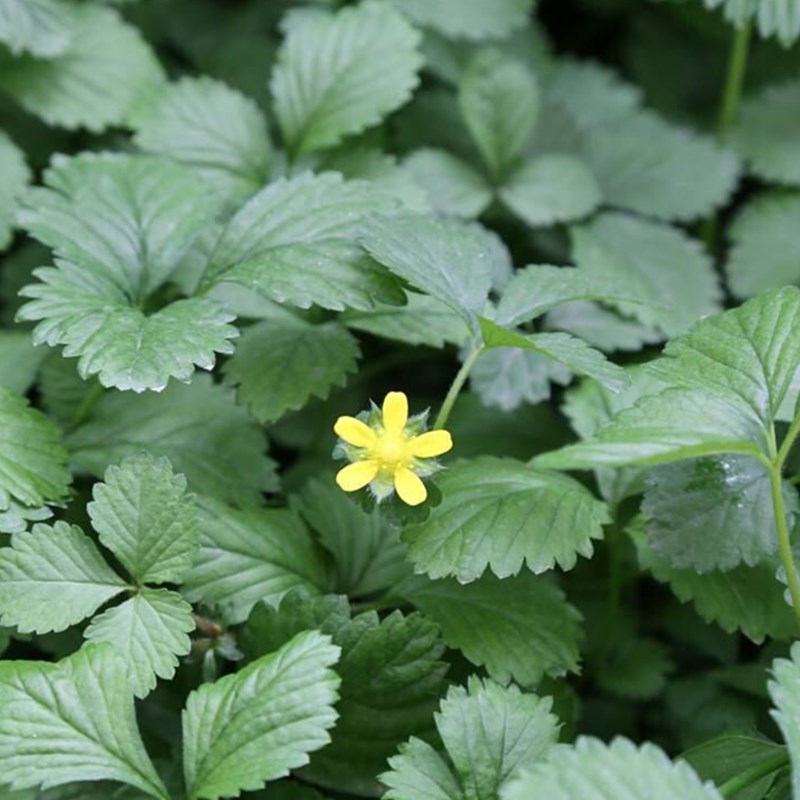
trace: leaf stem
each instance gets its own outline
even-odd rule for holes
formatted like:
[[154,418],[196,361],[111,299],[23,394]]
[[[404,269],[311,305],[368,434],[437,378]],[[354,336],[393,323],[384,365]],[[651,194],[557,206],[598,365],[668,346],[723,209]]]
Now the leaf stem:
[[718,788],[719,792],[723,798],[729,798],[751,785],[760,779],[771,774],[789,763],[788,751],[783,751],[744,771],[722,784]]
[[724,136],[730,129],[738,115],[748,58],[753,22],[752,16],[741,29],[735,30],[731,46],[726,79],[718,118],[717,131],[720,137]]
[[468,355],[454,379],[443,402],[432,429],[439,429],[444,427],[452,410],[453,406],[477,359],[483,350],[483,345],[473,341]]
[[95,404],[105,392],[105,388],[98,381],[92,387],[79,406],[72,420],[67,429],[69,433],[78,427],[85,421]]

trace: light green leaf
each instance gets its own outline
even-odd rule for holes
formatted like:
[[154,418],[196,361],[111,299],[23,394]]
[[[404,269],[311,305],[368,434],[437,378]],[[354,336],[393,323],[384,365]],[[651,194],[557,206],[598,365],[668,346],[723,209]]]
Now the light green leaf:
[[35,787],[47,788],[77,781],[112,780],[130,784],[151,797],[169,800],[169,795],[145,750],[137,726],[133,698],[127,679],[125,663],[108,644],[90,644],[56,664],[34,661],[0,661],[0,706],[4,711],[0,726],[0,764],[3,770],[3,781],[16,789]]
[[739,172],[738,161],[734,154],[711,139],[671,124],[650,112],[639,112],[595,128],[586,139],[584,157],[599,183],[604,201],[613,206],[627,209],[668,221],[689,221],[708,214],[725,203],[735,188]]
[[504,684],[511,680],[534,688],[545,675],[557,676],[579,671],[579,645],[582,638],[581,616],[549,576],[535,576],[527,571],[501,580],[488,572],[474,582],[464,585],[453,579],[431,580],[418,576],[406,580],[392,591],[408,600],[440,625],[443,637],[450,646],[461,651],[470,662],[485,669],[492,678]]
[[202,686],[190,694],[183,714],[184,770],[188,797],[212,800],[262,788],[266,782],[282,777],[308,762],[308,753],[319,749],[331,741],[328,732],[338,717],[332,706],[338,698],[339,677],[329,668],[339,659],[339,648],[330,644],[330,639],[314,631],[300,634],[275,653],[260,658],[238,672]]
[[67,453],[62,443],[59,429],[40,412],[29,407],[26,399],[18,396],[8,389],[0,386],[0,508],[6,507],[10,498],[15,498],[23,504],[31,506],[43,506],[45,502],[58,500],[64,496],[71,481],[71,475],[66,465]]
[[[0,182],[0,249],[5,249],[11,241],[12,229],[15,223],[14,214],[19,202],[20,197],[31,178],[31,174],[23,152],[7,135],[0,130],[0,174],[3,178]],[[0,6],[0,34],[2,34],[2,20],[3,8]]]
[[272,75],[271,86],[275,110],[287,148],[294,156],[336,145],[346,136],[357,133],[380,122],[387,114],[405,103],[418,83],[417,73],[423,60],[417,50],[419,35],[403,18],[384,4],[368,0],[355,7],[346,8],[333,15],[321,14],[310,16],[300,24],[291,27],[278,53],[278,61]]
[[193,168],[217,188],[227,199],[244,199],[253,194],[267,182],[272,154],[266,121],[257,105],[244,95],[219,81],[203,77],[199,78],[184,78],[168,86],[137,108],[131,122],[135,130],[135,143],[143,150],[177,160]]
[[181,475],[175,475],[168,460],[141,453],[126,458],[119,466],[112,466],[105,472],[104,481],[93,486],[93,501],[86,508],[102,543],[115,555],[138,583],[178,583],[195,558],[198,547],[197,513],[193,500],[186,492],[186,479]]
[[27,331],[0,330],[0,386],[16,394],[25,394],[35,381],[38,372],[42,361],[48,353],[44,348],[37,348],[32,344],[30,335]]
[[270,299],[306,308],[313,303],[336,311],[349,307],[369,310],[377,302],[402,303],[402,294],[394,279],[367,256],[354,242],[362,217],[375,210],[386,210],[393,206],[391,199],[362,181],[346,182],[336,173],[306,174],[288,180],[281,179],[272,183],[248,201],[227,224],[212,255],[204,281],[205,286],[226,282],[240,284]]
[[27,530],[30,522],[41,522],[50,519],[54,514],[49,507],[30,508],[22,505],[12,499],[5,508],[0,508],[0,533],[14,534]]
[[25,531],[12,535],[10,547],[0,549],[0,603],[3,625],[18,627],[19,631],[41,633],[64,630],[91,615],[103,604],[126,588],[126,583],[109,567],[93,542],[76,526],[71,526],[64,522],[57,522],[53,525],[36,524],[30,532]]
[[800,81],[796,80],[768,87],[759,94],[743,103],[738,121],[729,135],[731,144],[746,160],[751,170],[759,177],[771,182],[796,186],[800,185],[800,157],[795,146],[800,130],[800,123],[795,112],[800,102]]
[[405,528],[403,539],[409,543],[409,559],[432,578],[454,575],[462,584],[479,578],[487,567],[500,578],[517,574],[525,563],[531,571],[538,573],[553,569],[556,564],[565,569],[574,568],[578,555],[592,556],[592,539],[601,538],[601,525],[608,521],[608,509],[579,484],[558,474],[540,472],[525,464],[508,459],[485,457],[453,463],[436,481],[443,498],[425,522]]
[[326,573],[324,563],[301,520],[293,513],[285,509],[255,509],[240,511],[205,500],[200,515],[201,548],[197,560],[184,579],[182,590],[185,597],[192,602],[201,601],[222,610],[232,624],[246,619],[254,605],[261,600],[276,605],[287,591],[297,586],[305,586],[314,591],[326,586]]
[[792,770],[792,797],[797,798],[800,793],[800,762],[797,757],[800,745],[800,645],[795,642],[792,646],[789,659],[776,659],[772,665],[772,679],[768,685],[769,692],[775,707],[771,714],[780,729],[788,746]]
[[414,286],[446,304],[471,321],[472,315],[483,312],[497,267],[496,262],[504,258],[505,254],[496,236],[475,223],[468,223],[419,215],[385,216],[376,214],[368,218],[362,228],[360,242],[374,258]]
[[48,124],[73,129],[82,127],[94,132],[122,123],[138,98],[163,82],[163,72],[151,50],[136,29],[123,22],[115,11],[91,5],[84,5],[70,10],[71,36],[69,47],[55,58],[41,59],[28,55],[17,57],[5,56],[0,59],[0,88],[31,113],[38,116]]
[[608,299],[623,312],[634,316],[646,325],[659,327],[668,337],[682,333],[697,319],[720,310],[720,292],[712,262],[699,243],[675,228],[620,213],[607,212],[585,225],[572,229],[572,257],[582,273],[599,284],[613,280],[614,287],[628,285],[630,294],[635,294],[642,302],[628,303]]
[[39,58],[52,58],[63,54],[72,43],[72,18],[69,6],[55,0],[5,0],[0,7],[0,40],[15,55],[27,52]]
[[539,88],[533,74],[521,63],[507,57],[500,50],[486,49],[478,52],[462,76],[459,88],[459,104],[466,124],[486,163],[490,173],[496,178],[502,178],[508,170],[519,163],[536,124],[539,108]]
[[713,9],[722,6],[727,20],[740,28],[744,26],[748,19],[755,18],[759,32],[764,39],[775,35],[784,47],[789,48],[800,35],[800,7],[795,0],[704,0],[706,8]]
[[574,746],[554,750],[548,760],[527,770],[502,793],[503,800],[574,800],[580,796],[594,800],[618,800],[624,796],[654,800],[722,800],[722,796],[711,782],[703,782],[689,765],[681,761],[673,763],[659,747],[648,743],[638,747],[620,736],[608,744],[589,737],[580,737]]
[[355,372],[360,351],[357,341],[346,329],[336,322],[314,325],[299,319],[265,320],[246,330],[232,358],[225,364],[224,371],[228,383],[237,386],[237,400],[245,405],[261,423],[273,422],[283,416],[287,411],[300,409],[311,397],[326,399],[333,386],[344,386],[349,373]]
[[34,271],[41,282],[27,286],[22,293],[33,300],[21,308],[18,319],[40,321],[34,332],[34,343],[65,344],[64,356],[79,356],[78,368],[82,378],[97,374],[103,385],[136,391],[163,389],[171,376],[188,381],[196,366],[212,369],[216,352],[229,353],[234,349],[228,340],[238,334],[228,323],[234,316],[212,299],[202,298],[181,299],[148,315],[141,310],[147,299],[168,280],[176,265],[216,212],[217,200],[206,191],[204,182],[177,164],[143,156],[88,154],[71,159],[57,158],[45,177],[50,187],[32,190],[19,217],[22,225],[36,238],[55,249],[57,266]]
[[417,800],[422,797],[432,800],[491,800],[498,797],[503,788],[517,775],[522,766],[538,762],[549,755],[558,736],[558,722],[550,712],[552,699],[523,694],[514,686],[504,687],[472,676],[467,687],[452,686],[434,719],[448,757],[438,753],[420,739],[412,738],[388,764],[392,769],[379,777],[390,789],[384,796],[388,800]]
[[168,458],[175,472],[185,474],[190,489],[202,495],[247,505],[259,500],[262,492],[277,489],[277,481],[273,462],[266,457],[263,431],[251,420],[244,409],[234,405],[232,392],[212,383],[208,376],[197,375],[190,385],[172,383],[164,392],[139,395],[127,393],[107,393],[95,404],[87,421],[67,437],[67,445],[74,463],[101,478],[107,468],[142,450]]
[[726,266],[726,271],[731,290],[737,297],[748,298],[762,291],[800,282],[800,244],[798,240],[796,226],[800,213],[800,194],[766,194],[744,207],[728,230],[732,245]]
[[499,190],[499,197],[514,213],[532,227],[545,226],[582,218],[594,211],[601,201],[601,190],[592,174],[583,162],[569,155],[544,155],[528,162],[518,170],[510,175]]
[[140,698],[145,697],[156,685],[157,677],[168,680],[172,678],[178,664],[178,656],[186,655],[190,649],[191,644],[188,634],[195,629],[191,607],[177,593],[162,589],[144,589],[123,603],[108,610],[93,619],[84,633],[86,640],[96,642],[109,642],[123,659],[127,667],[129,679],[135,695]]
[[492,199],[492,189],[483,175],[461,159],[445,151],[431,148],[422,148],[411,153],[403,162],[403,166],[412,176],[416,183],[423,187],[433,207],[438,211],[458,217],[471,218],[478,217],[489,205]]
[[422,26],[429,27],[450,38],[461,38],[475,40],[503,38],[513,31],[523,27],[530,16],[535,0],[495,0],[490,6],[481,0],[438,0],[435,4],[425,0],[393,0],[394,5],[416,23]]

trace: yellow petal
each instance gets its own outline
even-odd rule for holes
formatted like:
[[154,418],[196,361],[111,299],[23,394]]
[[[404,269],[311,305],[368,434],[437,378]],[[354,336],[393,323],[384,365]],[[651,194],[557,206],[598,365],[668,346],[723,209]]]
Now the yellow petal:
[[376,437],[375,432],[364,423],[356,418],[348,416],[342,416],[337,419],[334,428],[335,433],[346,442],[354,446],[364,448],[370,447],[374,444]]
[[408,401],[404,392],[389,392],[383,401],[382,412],[383,426],[388,433],[398,434],[403,431],[406,425],[408,417]]
[[409,505],[414,506],[418,505],[426,499],[427,495],[427,491],[423,482],[416,474],[406,467],[400,467],[395,471],[394,482],[395,488],[400,498]]
[[371,482],[375,477],[378,471],[378,465],[377,461],[368,460],[352,463],[338,471],[336,477],[336,481],[340,488],[347,492],[357,491]]
[[449,451],[453,445],[452,438],[449,432],[442,430],[434,430],[422,434],[411,439],[408,445],[410,454],[415,457],[426,458],[441,455]]

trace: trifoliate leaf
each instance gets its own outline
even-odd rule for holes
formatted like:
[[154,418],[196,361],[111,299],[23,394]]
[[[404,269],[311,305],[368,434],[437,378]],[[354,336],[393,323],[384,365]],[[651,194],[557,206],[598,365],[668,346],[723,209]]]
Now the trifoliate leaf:
[[0,661],[0,706],[4,709],[0,727],[0,763],[3,769],[3,782],[17,789],[36,787],[46,788],[79,781],[112,780],[126,783],[159,800],[169,800],[169,795],[145,750],[137,726],[132,693],[127,680],[125,663],[108,644],[90,644],[57,664],[34,661]]
[[17,57],[5,56],[0,59],[0,87],[28,111],[51,125],[73,129],[82,127],[94,132],[122,123],[138,98],[163,82],[163,73],[151,50],[136,29],[123,22],[115,11],[91,5],[84,5],[70,10],[71,24],[71,37],[68,48],[55,58],[42,59],[27,55]]
[[800,81],[793,81],[768,87],[758,95],[744,102],[737,123],[729,135],[731,144],[747,161],[751,170],[759,177],[771,182],[796,186],[800,184],[800,157],[795,146],[800,130],[800,123],[795,112],[800,102]]
[[555,676],[578,671],[579,647],[582,636],[579,612],[566,601],[563,593],[548,576],[535,576],[527,571],[516,576],[502,579],[487,573],[474,582],[464,585],[453,579],[432,580],[416,576],[405,581],[393,591],[407,599],[440,625],[443,637],[450,646],[461,651],[471,663],[485,668],[490,676],[503,684],[512,679],[524,686],[536,686],[545,674]]
[[245,405],[261,423],[274,422],[288,411],[300,409],[311,397],[326,398],[334,386],[343,386],[346,382],[348,374],[355,371],[360,352],[357,340],[336,321],[314,326],[300,319],[287,319],[263,321],[246,330],[233,356],[224,367],[227,382],[237,386],[237,400]]
[[592,212],[601,203],[601,190],[592,174],[584,163],[576,158],[566,155],[544,155],[530,161],[510,175],[499,190],[499,197],[514,213],[532,227],[545,226],[582,218]]
[[472,676],[467,687],[452,686],[434,719],[448,757],[438,754],[431,746],[414,737],[389,762],[390,770],[379,777],[390,789],[384,796],[388,800],[416,800],[423,797],[432,800],[486,800],[497,797],[525,764],[530,765],[544,759],[551,753],[558,735],[558,721],[550,712],[552,700],[522,693],[514,686],[505,687]]
[[105,473],[104,482],[95,484],[93,491],[94,501],[87,506],[87,511],[102,543],[117,557],[132,577],[140,584],[177,583],[194,561],[198,547],[197,513],[193,500],[186,492],[186,479],[181,475],[175,475],[168,460],[141,453],[126,458],[119,466],[111,466]]
[[793,797],[797,797],[800,790],[800,763],[797,756],[800,743],[800,646],[796,643],[792,645],[789,659],[776,659],[772,665],[772,679],[767,686],[775,707],[771,714],[780,729],[787,744],[791,760]]
[[800,282],[800,244],[796,235],[797,220],[800,216],[800,194],[785,195],[773,194],[760,197],[743,209],[728,230],[732,245],[726,267],[727,276],[732,293],[741,298],[751,297],[762,291]]
[[244,199],[253,194],[267,182],[272,153],[265,119],[256,104],[244,95],[222,83],[209,78],[185,78],[167,87],[137,108],[132,123],[136,132],[134,141],[143,150],[183,162],[203,176],[229,199]]
[[62,443],[58,428],[40,412],[29,407],[27,400],[0,385],[0,508],[5,507],[10,498],[15,498],[26,506],[43,506],[45,502],[58,500],[65,494],[71,481],[71,475],[66,466],[67,453]]
[[426,0],[393,0],[394,5],[416,23],[422,26],[429,27],[450,38],[477,40],[503,38],[513,31],[523,27],[530,16],[535,0],[496,0],[489,7],[481,0],[440,0],[434,4]]
[[76,526],[71,526],[64,522],[57,522],[52,526],[37,523],[30,532],[20,532],[12,536],[10,547],[0,549],[0,602],[3,624],[17,627],[20,631],[41,633],[64,630],[89,616],[103,604],[126,588],[126,583],[109,567],[93,542]]
[[368,513],[331,482],[317,479],[307,483],[300,495],[294,498],[292,506],[316,533],[320,543],[333,557],[336,576],[334,591],[353,597],[368,595],[389,588],[407,575],[411,569],[405,557],[406,548],[400,540],[398,530],[382,517],[378,508]]
[[525,770],[502,794],[503,800],[574,800],[579,797],[595,800],[618,800],[624,796],[654,800],[722,800],[722,796],[711,782],[703,782],[687,763],[680,761],[673,763],[659,747],[648,743],[638,747],[620,736],[608,744],[589,737],[580,737],[574,746],[554,750],[548,760]]
[[[4,249],[10,243],[14,221],[14,213],[17,207],[19,199],[30,179],[30,172],[26,162],[25,155],[9,137],[0,130],[0,174],[2,178],[0,185],[0,249]],[[3,8],[0,6],[0,33],[2,33],[2,20]]]
[[212,383],[207,376],[197,375],[190,385],[172,384],[164,392],[147,394],[111,393],[104,395],[93,408],[87,422],[68,436],[67,443],[73,462],[100,478],[108,467],[141,450],[169,459],[175,472],[186,476],[190,488],[199,494],[243,504],[250,504],[260,499],[262,492],[277,489],[273,462],[266,457],[264,434],[243,409],[235,405],[232,392]]
[[377,302],[402,303],[402,294],[394,279],[370,259],[354,241],[362,218],[372,211],[392,208],[392,200],[363,181],[344,182],[339,174],[312,175],[307,173],[289,180],[281,179],[269,185],[246,203],[228,223],[215,248],[204,280],[205,286],[223,282],[239,284],[278,302],[306,308],[313,303],[336,311],[349,307],[369,309]]
[[37,348],[32,344],[30,334],[24,331],[0,330],[0,386],[16,394],[25,394],[35,381],[38,372],[42,361],[47,354],[46,350],[42,348]]
[[492,284],[492,278],[497,269],[496,262],[504,258],[505,254],[496,236],[479,225],[419,215],[386,216],[374,215],[367,219],[362,228],[360,242],[374,258],[417,288],[445,303],[470,321],[473,314],[482,313]]
[[19,220],[33,236],[56,250],[56,268],[40,268],[34,273],[42,282],[25,287],[22,294],[33,299],[18,312],[19,319],[41,321],[34,331],[34,342],[65,345],[64,356],[79,356],[78,368],[82,378],[97,374],[103,385],[136,391],[163,389],[171,376],[188,381],[196,366],[212,369],[216,352],[229,353],[234,349],[228,340],[238,334],[228,323],[234,316],[215,301],[205,298],[182,299],[146,315],[141,306],[169,277],[178,262],[214,215],[218,202],[206,191],[204,182],[179,165],[149,157],[86,154],[73,159],[58,159],[46,176],[50,188],[34,189]]
[[0,7],[0,41],[15,55],[27,52],[41,59],[51,58],[61,55],[67,50],[72,41],[72,17],[69,6],[54,0],[6,0]]
[[436,625],[419,614],[404,616],[397,611],[380,621],[375,611],[349,618],[349,609],[345,602],[340,610],[330,597],[313,599],[301,592],[294,592],[285,598],[278,611],[261,604],[256,607],[244,631],[244,649],[249,658],[279,646],[298,632],[312,626],[329,635],[342,652],[336,671],[342,679],[338,709],[340,717],[332,734],[332,743],[312,759],[304,774],[315,783],[366,796],[375,795],[381,791],[375,776],[385,768],[386,761],[410,735],[429,735],[438,698],[444,691],[446,666],[440,659],[444,650]]
[[331,741],[328,732],[338,717],[332,706],[338,698],[339,677],[330,668],[339,658],[339,648],[332,645],[329,638],[313,630],[298,635],[278,651],[254,661],[239,672],[202,686],[190,694],[183,715],[184,771],[188,797],[208,800],[239,795],[241,791],[254,791],[308,762],[308,753],[319,749]]
[[557,474],[540,472],[525,464],[508,459],[484,458],[453,463],[436,481],[444,499],[423,523],[405,528],[403,537],[409,544],[409,558],[417,568],[434,578],[452,575],[465,583],[479,578],[487,568],[500,578],[517,574],[525,563],[531,571],[538,573],[552,569],[557,564],[565,570],[575,566],[578,555],[592,556],[592,539],[601,537],[601,525],[608,521],[607,508],[578,483]]
[[346,8],[333,15],[313,15],[290,29],[278,53],[278,61],[272,75],[271,86],[275,110],[287,148],[294,157],[338,144],[346,136],[357,133],[380,122],[387,114],[405,103],[418,83],[417,73],[423,60],[417,50],[420,35],[398,14],[386,5],[368,0],[355,7]]
[[181,592],[192,602],[199,601],[222,610],[232,624],[246,619],[254,605],[261,600],[276,605],[287,591],[297,586],[305,586],[313,591],[326,586],[325,565],[301,520],[293,513],[284,509],[253,509],[241,511],[205,499],[200,515],[201,548],[194,565],[185,576]]
[[539,110],[539,88],[533,74],[522,64],[506,56],[498,50],[488,49],[479,52],[464,73],[459,86],[459,101],[464,120],[484,159],[490,173],[497,179],[504,177],[508,170],[518,164],[535,127]]
[[734,154],[708,138],[670,124],[650,112],[640,112],[592,129],[584,148],[584,156],[599,185],[605,202],[613,206],[634,211],[668,221],[688,221],[706,215],[725,203],[735,188],[739,171],[738,161]]
[[722,6],[725,18],[739,28],[743,27],[750,18],[755,18],[760,35],[765,38],[776,36],[784,47],[790,47],[800,34],[800,7],[795,0],[725,0],[703,0],[706,8],[713,9]]
[[699,243],[675,228],[620,213],[609,212],[599,216],[591,222],[572,229],[572,257],[581,271],[598,283],[613,279],[616,286],[625,285],[644,302],[622,303],[608,299],[623,312],[634,316],[648,326],[656,326],[669,336],[684,332],[695,320],[719,310],[720,292],[712,262]]
[[88,641],[109,642],[127,665],[129,679],[136,697],[145,697],[156,685],[157,677],[168,680],[174,675],[178,662],[178,656],[186,655],[190,649],[191,644],[188,634],[196,628],[190,607],[177,593],[162,589],[144,589],[123,603],[106,611],[92,620],[84,634]]
[[425,191],[432,205],[437,211],[459,217],[470,218],[478,217],[489,205],[492,199],[492,190],[486,179],[477,171],[463,160],[445,151],[431,148],[424,148],[415,151],[404,160],[403,165],[413,178]]

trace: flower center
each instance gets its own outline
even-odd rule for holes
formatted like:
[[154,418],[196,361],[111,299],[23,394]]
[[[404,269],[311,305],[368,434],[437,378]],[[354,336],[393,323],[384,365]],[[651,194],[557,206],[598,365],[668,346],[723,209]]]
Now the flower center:
[[377,441],[373,447],[372,453],[375,459],[379,461],[382,468],[394,469],[408,461],[408,449],[406,439],[400,434],[390,434],[384,433],[378,437]]

